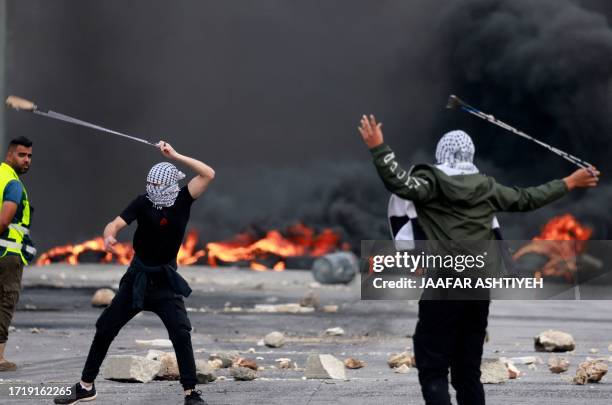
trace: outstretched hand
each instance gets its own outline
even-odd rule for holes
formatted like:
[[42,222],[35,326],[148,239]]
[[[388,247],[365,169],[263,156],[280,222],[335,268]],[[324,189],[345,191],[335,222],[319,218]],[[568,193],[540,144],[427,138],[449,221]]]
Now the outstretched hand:
[[363,140],[370,149],[380,145],[383,143],[382,123],[377,123],[374,115],[370,115],[369,118],[365,115],[363,115],[361,120],[361,124],[358,128]]
[[568,189],[571,190],[575,188],[589,188],[598,186],[599,176],[602,174],[594,167],[590,167],[588,168],[582,168],[575,171],[564,179]]

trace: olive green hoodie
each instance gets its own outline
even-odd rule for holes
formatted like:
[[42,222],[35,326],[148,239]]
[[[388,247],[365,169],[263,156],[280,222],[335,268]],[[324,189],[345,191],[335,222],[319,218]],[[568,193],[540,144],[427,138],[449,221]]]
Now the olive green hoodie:
[[407,172],[397,161],[395,155],[389,146],[383,144],[371,149],[375,166],[387,189],[400,197],[414,202],[417,212],[419,222],[429,240],[482,241],[495,239],[491,226],[494,213],[501,211],[531,211],[548,204],[566,195],[568,190],[563,180],[554,180],[539,186],[526,188],[508,187],[497,183],[494,178],[479,173],[466,175],[449,176],[433,166],[427,165],[417,165]]

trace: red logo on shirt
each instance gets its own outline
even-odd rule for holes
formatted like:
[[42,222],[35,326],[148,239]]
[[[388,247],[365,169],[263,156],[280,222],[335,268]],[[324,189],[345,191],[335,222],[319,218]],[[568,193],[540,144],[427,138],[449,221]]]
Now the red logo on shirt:
[[167,217],[166,219],[165,217],[161,219],[160,222],[160,226],[164,226],[168,224],[168,222]]

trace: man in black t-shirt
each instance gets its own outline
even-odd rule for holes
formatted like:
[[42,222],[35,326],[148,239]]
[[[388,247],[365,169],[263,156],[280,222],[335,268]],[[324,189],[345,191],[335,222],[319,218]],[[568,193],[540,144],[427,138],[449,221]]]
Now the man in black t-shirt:
[[56,397],[55,404],[72,404],[95,399],[96,393],[94,382],[111,343],[123,326],[142,310],[152,311],[159,316],[167,329],[176,354],[180,375],[180,381],[185,391],[185,404],[202,404],[201,392],[194,390],[197,382],[195,363],[190,335],[191,327],[183,300],[192,292],[187,283],[177,272],[176,258],[182,242],[189,217],[191,205],[205,190],[215,175],[214,170],[202,162],[178,153],[168,144],[162,141],[159,145],[162,155],[184,165],[198,173],[185,187],[179,187],[178,182],[186,176],[171,163],[163,162],[153,166],[147,177],[146,193],[135,198],[120,215],[107,225],[104,231],[104,240],[107,251],[114,252],[117,233],[136,219],[138,225],[133,240],[135,256],[128,270],[121,280],[118,293],[96,322],[96,331],[82,375],[81,381],[74,386],[71,396]]

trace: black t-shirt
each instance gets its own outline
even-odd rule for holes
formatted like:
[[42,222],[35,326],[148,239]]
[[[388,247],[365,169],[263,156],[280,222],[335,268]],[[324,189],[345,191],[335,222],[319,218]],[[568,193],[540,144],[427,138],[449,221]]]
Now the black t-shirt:
[[138,225],[133,238],[133,247],[136,254],[146,265],[152,266],[166,264],[171,261],[175,260],[183,240],[187,223],[189,219],[191,205],[194,200],[188,190],[187,186],[183,186],[180,191],[173,206],[156,209],[144,193],[135,198],[119,216],[128,224],[136,220]]

